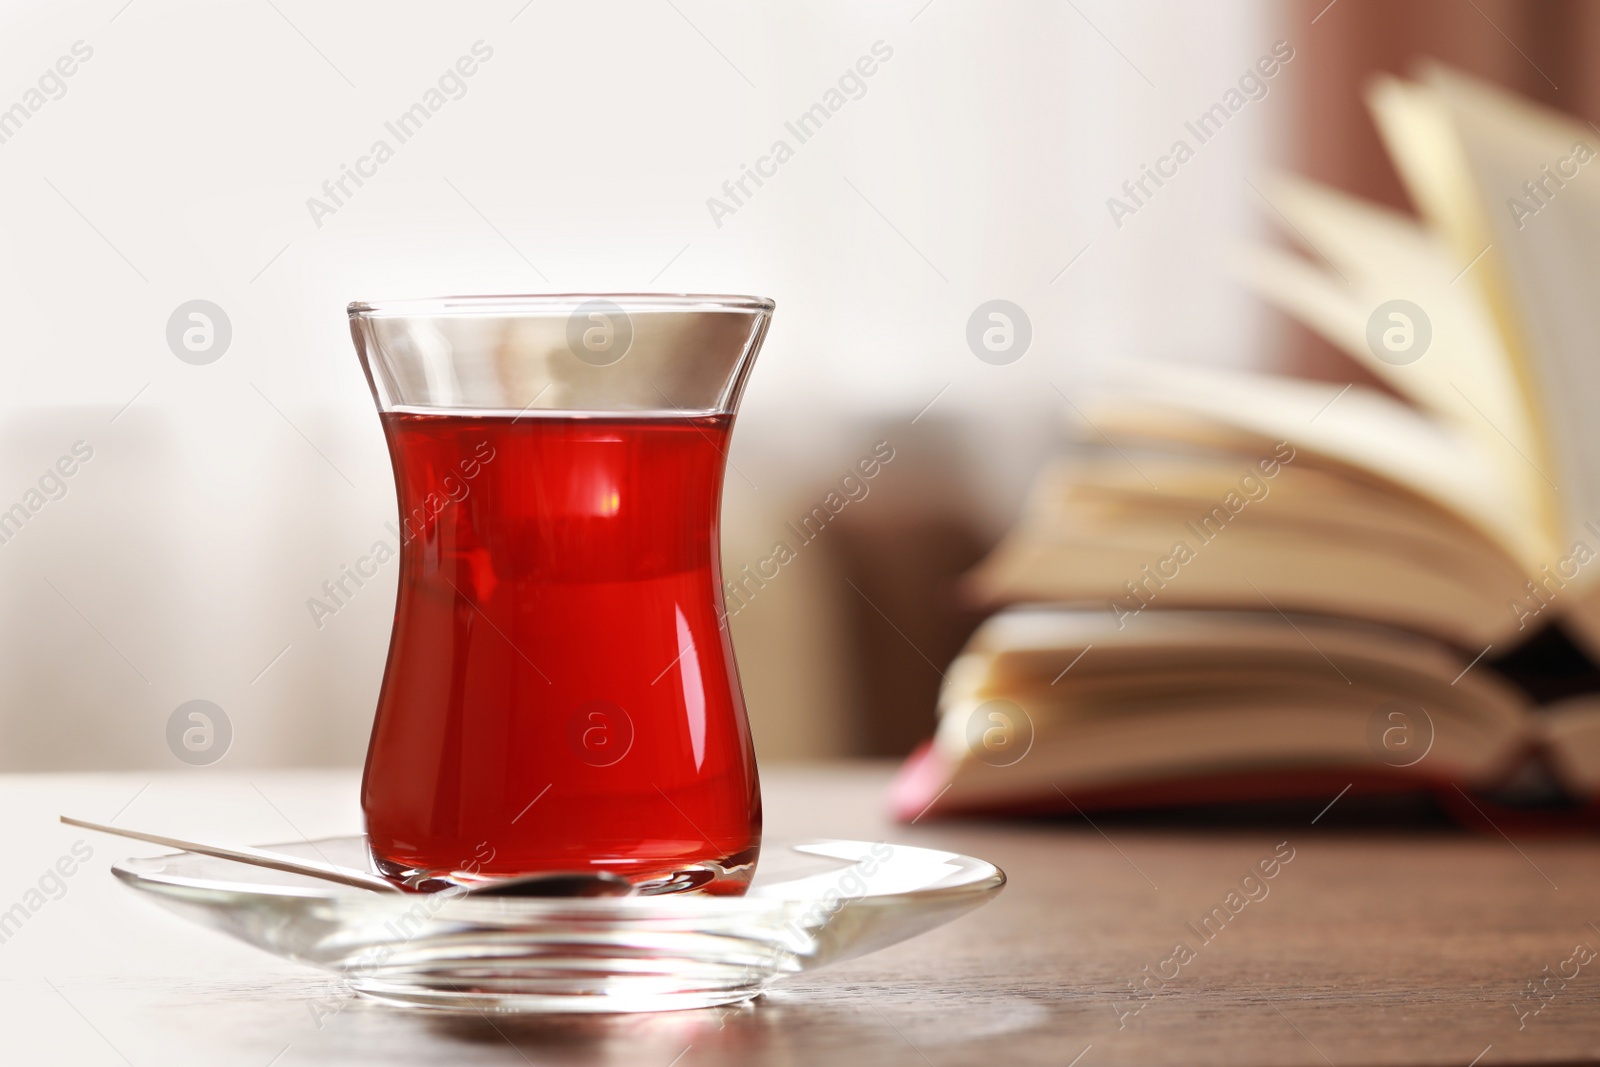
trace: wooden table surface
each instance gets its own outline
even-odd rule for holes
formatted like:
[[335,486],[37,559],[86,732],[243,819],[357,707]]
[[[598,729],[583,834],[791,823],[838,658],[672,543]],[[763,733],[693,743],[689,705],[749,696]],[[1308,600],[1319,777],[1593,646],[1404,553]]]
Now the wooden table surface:
[[[1512,840],[1440,830],[1340,829],[1334,820],[1271,828],[1189,829],[1105,822],[889,824],[881,815],[884,765],[771,768],[765,775],[769,835],[877,838],[973,853],[1002,865],[1011,883],[995,902],[919,939],[788,982],[743,1008],[639,1016],[484,1018],[398,1011],[355,1001],[319,1026],[311,1006],[327,995],[328,977],[190,925],[115,883],[106,868],[121,856],[160,852],[58,825],[58,812],[187,835],[266,843],[357,831],[356,775],[350,771],[21,776],[0,777],[8,857],[0,876],[0,913],[21,902],[31,915],[0,944],[0,1063],[113,1065],[614,1064],[667,1067],[760,1063],[989,1064],[1278,1064],[1283,1065],[1600,1063],[1600,957],[1583,961],[1600,948],[1600,849],[1585,840]],[[30,897],[46,872],[80,840],[93,854],[74,874]],[[1525,990],[1542,979],[1547,991],[1536,999]]]

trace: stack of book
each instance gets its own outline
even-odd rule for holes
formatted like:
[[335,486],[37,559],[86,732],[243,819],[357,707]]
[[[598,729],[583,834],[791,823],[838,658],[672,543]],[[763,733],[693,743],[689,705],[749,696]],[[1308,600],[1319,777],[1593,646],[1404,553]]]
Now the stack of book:
[[1129,807],[1423,789],[1480,814],[1494,804],[1582,814],[1600,794],[1600,700],[1593,663],[1600,659],[1600,131],[1437,66],[1413,82],[1385,78],[1370,89],[1370,109],[1421,217],[1402,215],[1300,180],[1281,180],[1263,190],[1301,252],[1256,246],[1237,253],[1237,269],[1264,295],[1341,347],[1393,391],[1183,366],[1143,365],[1100,387],[1077,406],[1102,443],[1042,472],[1023,519],[969,579],[973,594],[995,610],[947,672],[936,735],[905,766],[892,794],[898,815]]

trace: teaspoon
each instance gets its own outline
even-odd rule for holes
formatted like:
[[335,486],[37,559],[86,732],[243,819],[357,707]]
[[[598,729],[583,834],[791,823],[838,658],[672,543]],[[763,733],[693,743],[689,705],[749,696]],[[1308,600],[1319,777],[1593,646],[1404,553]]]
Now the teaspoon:
[[[197,842],[81,820],[63,815],[59,819],[65,824],[209,856],[311,877],[377,892],[406,894],[416,892],[376,874],[334,864],[304,859],[249,846],[226,846]],[[452,891],[455,896],[493,896],[546,898],[626,896],[635,893],[635,887],[621,876],[603,872],[552,872],[503,879],[474,886],[465,886],[439,881],[440,891]]]

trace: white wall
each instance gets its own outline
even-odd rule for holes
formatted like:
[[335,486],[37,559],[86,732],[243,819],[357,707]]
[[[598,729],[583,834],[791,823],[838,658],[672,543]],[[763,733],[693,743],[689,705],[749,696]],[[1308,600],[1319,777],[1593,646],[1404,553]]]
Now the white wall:
[[[83,439],[95,454],[0,552],[0,769],[174,764],[163,733],[173,708],[194,697],[216,701],[235,725],[230,765],[354,761],[363,749],[392,612],[392,571],[317,630],[304,601],[379,536],[394,507],[386,455],[343,320],[347,300],[469,292],[662,290],[755,292],[776,297],[780,308],[739,425],[727,510],[729,562],[743,563],[877,440],[917,416],[954,436],[962,461],[942,486],[989,531],[1003,527],[1038,461],[1074,428],[1056,389],[1123,353],[1251,364],[1267,345],[1251,302],[1215,268],[1218,237],[1247,230],[1259,209],[1242,178],[1266,167],[1286,116],[1282,87],[1245,109],[1119,230],[1105,203],[1278,37],[1257,4],[971,2],[746,5],[702,0],[464,4],[25,0],[0,7],[0,110],[18,101],[80,39],[94,54],[0,148],[0,368],[0,509],[20,500],[46,467]],[[825,551],[735,623],[763,756],[819,755],[840,750],[839,595]],[[973,308],[992,297],[1019,303],[1032,319],[1032,349],[1009,367],[979,362],[963,337]],[[179,361],[164,338],[172,309],[195,297],[215,301],[233,322],[229,351],[205,367]],[[494,53],[407,144],[384,130],[481,39]],[[784,129],[881,40],[894,55],[803,145]],[[314,222],[306,201],[384,136],[396,152],[336,213]],[[785,136],[795,153],[719,227],[706,201]]]

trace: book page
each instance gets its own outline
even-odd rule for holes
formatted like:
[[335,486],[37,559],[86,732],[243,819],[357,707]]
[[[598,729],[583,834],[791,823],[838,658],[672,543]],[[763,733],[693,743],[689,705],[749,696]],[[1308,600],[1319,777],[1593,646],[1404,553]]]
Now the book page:
[[[1480,439],[1515,478],[1538,478],[1531,464],[1546,464],[1544,438],[1535,430],[1531,407],[1484,300],[1472,284],[1463,284],[1467,259],[1459,259],[1441,238],[1411,219],[1309,182],[1284,177],[1270,184],[1273,203],[1327,263],[1264,247],[1247,251],[1240,259],[1240,271],[1256,290],[1305,322],[1402,395]],[[1412,317],[1409,332],[1399,335],[1415,346],[1415,351],[1392,351],[1384,346],[1385,332],[1400,321],[1384,315],[1385,307],[1400,299],[1414,305],[1425,318]]]
[[[1413,772],[1423,778],[1488,783],[1503,776],[1525,748],[1532,730],[1525,697],[1488,672],[1465,672],[1466,660],[1446,647],[1400,630],[1301,616],[1292,627],[1273,612],[1172,612],[1149,619],[1150,626],[1120,629],[1100,612],[1012,610],[986,621],[952,666],[941,694],[935,749],[950,773],[949,805],[980,805],[1124,785],[1134,789],[1189,775],[1255,771],[1297,776],[1319,768],[1398,770],[1372,746],[1373,715],[1390,706],[1426,710],[1429,748]],[[1026,759],[1003,764],[978,756],[992,727],[1014,728],[1025,717],[1029,743]]]
[[[1459,263],[1471,262],[1492,239],[1460,140],[1438,93],[1429,87],[1382,74],[1369,83],[1365,100],[1385,147],[1411,199],[1427,223],[1450,247]],[[1519,339],[1507,335],[1502,340],[1512,344]],[[1491,303],[1502,293],[1488,292]]]
[[1388,397],[1368,389],[1270,376],[1166,364],[1136,363],[1126,365],[1124,378],[1107,382],[1086,405],[1086,415],[1101,433],[1170,437],[1177,422],[1188,419],[1199,424],[1192,431],[1214,426],[1217,442],[1227,446],[1230,432],[1268,441],[1286,441],[1334,463],[1346,465],[1397,485],[1458,515],[1499,546],[1532,573],[1556,557],[1556,545],[1546,524],[1539,517],[1545,497],[1530,481],[1509,477],[1475,437],[1434,421]]
[[1507,606],[1522,595],[1526,572],[1500,548],[1451,513],[1389,483],[1365,479],[1346,469],[1323,469],[1308,452],[1262,477],[1251,453],[1158,453],[1131,447],[1126,459],[1109,448],[1055,463],[1040,474],[1021,520],[964,582],[963,592],[981,604],[1052,601],[1094,605],[1131,625],[1149,618],[1144,608],[1267,608],[1370,619],[1408,627],[1475,649],[1520,637],[1528,610],[1519,615]]
[[[1528,373],[1552,446],[1555,469],[1550,473],[1563,503],[1563,542],[1582,541],[1593,548],[1600,543],[1584,524],[1600,521],[1600,343],[1600,303],[1595,292],[1600,273],[1600,136],[1583,124],[1447,70],[1435,67],[1427,75],[1457,130],[1493,239],[1485,258],[1493,284],[1504,284],[1512,296],[1529,361]],[[1600,568],[1578,577],[1580,586],[1593,582]]]
[[[1547,439],[1537,428],[1527,393],[1501,340],[1498,326],[1479,290],[1465,279],[1466,260],[1459,263],[1446,242],[1408,218],[1308,182],[1285,178],[1271,184],[1273,201],[1300,237],[1327,260],[1319,263],[1267,246],[1247,250],[1238,260],[1239,271],[1257,291],[1322,334],[1397,391],[1477,443],[1480,458],[1497,466],[1500,481],[1518,485],[1548,539],[1561,527]],[[1402,349],[1393,352],[1386,344],[1397,338]]]

